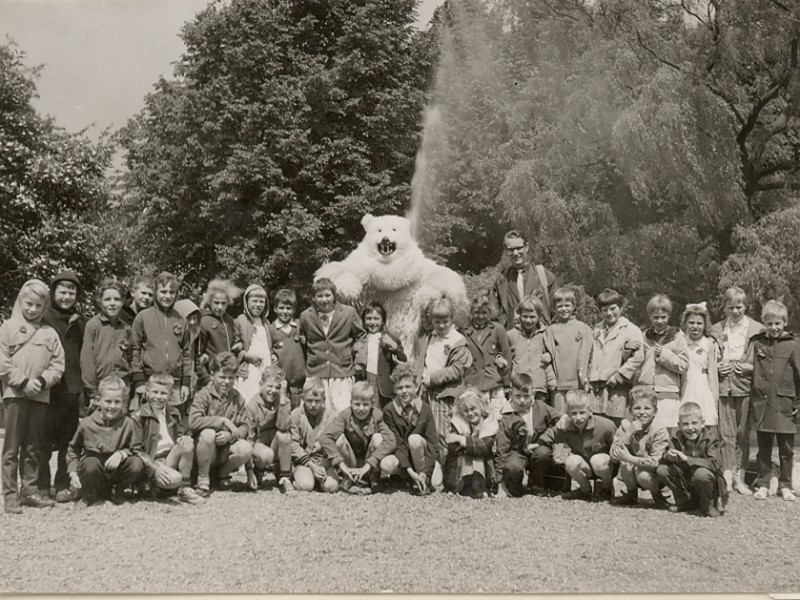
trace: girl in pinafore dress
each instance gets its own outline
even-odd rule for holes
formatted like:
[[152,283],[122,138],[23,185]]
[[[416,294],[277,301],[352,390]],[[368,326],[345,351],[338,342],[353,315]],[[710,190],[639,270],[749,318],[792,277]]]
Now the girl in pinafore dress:
[[236,318],[236,324],[241,332],[242,344],[241,364],[236,385],[237,390],[248,403],[260,392],[260,382],[262,374],[266,368],[272,364],[272,344],[267,317],[269,313],[269,306],[267,292],[263,287],[257,284],[250,284],[245,292],[243,301],[244,307],[244,312]]
[[681,319],[681,328],[687,334],[688,357],[688,369],[682,380],[682,385],[680,403],[696,402],[701,408],[706,426],[716,427],[718,423],[717,406],[719,391],[719,384],[717,368],[719,352],[716,342],[705,334],[710,330],[710,322],[706,303],[687,304]]

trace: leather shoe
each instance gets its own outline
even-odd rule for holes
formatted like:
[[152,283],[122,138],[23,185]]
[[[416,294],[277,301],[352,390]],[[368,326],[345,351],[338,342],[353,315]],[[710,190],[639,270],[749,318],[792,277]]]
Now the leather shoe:
[[22,496],[19,503],[23,506],[27,506],[37,508],[50,508],[55,506],[55,501],[50,498],[46,498],[36,493],[28,495]]

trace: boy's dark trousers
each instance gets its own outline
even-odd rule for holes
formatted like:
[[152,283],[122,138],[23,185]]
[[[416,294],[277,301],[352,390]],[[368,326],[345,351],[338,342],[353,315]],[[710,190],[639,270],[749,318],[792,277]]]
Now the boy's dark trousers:
[[659,482],[668,486],[672,492],[677,506],[682,507],[694,503],[702,510],[707,510],[715,501],[716,474],[705,467],[692,467],[675,463],[658,465],[657,474]]
[[66,458],[67,448],[78,426],[80,406],[80,393],[70,393],[65,390],[59,390],[53,389],[51,393],[45,421],[43,438],[41,442],[41,454],[39,459],[38,488],[44,493],[49,494],[51,481],[50,458],[53,451],[57,451],[57,467],[54,485],[56,491],[69,488],[70,483],[67,471]]
[[17,471],[20,475],[22,495],[27,496],[37,493],[37,481],[41,441],[43,434],[47,404],[24,398],[11,398],[3,401],[5,416],[5,427],[2,458],[2,482],[4,499],[8,500],[18,495]]
[[759,479],[758,486],[763,487],[769,487],[769,483],[773,473],[772,456],[773,441],[776,437],[780,462],[779,481],[779,486],[791,488],[792,480],[794,433],[778,433],[757,431],[757,438],[758,449],[757,458],[759,473]]
[[90,502],[106,497],[110,494],[111,488],[114,484],[119,488],[125,488],[132,485],[141,478],[144,472],[144,466],[142,460],[137,456],[129,456],[122,460],[117,468],[113,471],[107,471],[104,466],[105,461],[114,453],[103,454],[89,453],[82,457],[78,465],[77,472],[81,482],[81,494],[84,499]]
[[530,485],[543,488],[545,482],[544,478],[547,471],[553,463],[552,450],[544,446],[538,446],[529,457],[513,449],[506,458],[503,474],[503,481],[511,495],[518,497],[523,495],[524,491],[522,484],[525,469],[530,469]]

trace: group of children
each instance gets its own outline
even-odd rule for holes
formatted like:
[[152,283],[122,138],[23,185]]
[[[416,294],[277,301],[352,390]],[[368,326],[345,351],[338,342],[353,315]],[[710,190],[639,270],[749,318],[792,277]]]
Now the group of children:
[[[0,325],[0,376],[5,415],[2,473],[5,512],[20,513],[20,506],[45,507],[78,499],[78,506],[125,501],[133,494],[169,495],[191,504],[200,504],[215,489],[229,489],[232,474],[244,467],[250,491],[275,485],[281,490],[375,493],[392,481],[405,480],[411,493],[423,495],[442,490],[474,497],[543,494],[555,461],[561,462],[573,485],[563,496],[572,499],[605,498],[616,504],[636,504],[639,488],[649,491],[657,507],[717,516],[723,512],[729,491],[752,494],[743,477],[749,462],[749,433],[757,431],[758,465],[755,499],[768,497],[774,439],[780,455],[780,496],[794,501],[791,482],[795,420],[800,404],[800,345],[784,330],[789,316],[782,302],[767,301],[761,315],[766,327],[746,316],[747,296],[739,287],[725,291],[726,318],[712,327],[705,304],[686,305],[679,327],[669,326],[673,303],[656,294],[646,306],[651,324],[643,331],[624,316],[625,298],[608,288],[595,298],[603,320],[592,328],[575,318],[576,299],[571,288],[557,289],[550,299],[554,321],[547,323],[540,299],[529,295],[518,304],[516,326],[510,332],[493,320],[494,297],[482,292],[472,299],[470,324],[456,328],[449,299],[434,300],[423,312],[424,329],[411,349],[385,328],[387,314],[380,304],[370,303],[360,312],[336,301],[335,283],[323,278],[313,282],[313,303],[295,319],[298,298],[292,290],[279,290],[273,298],[274,322],[266,288],[253,283],[243,292],[243,312],[234,320],[228,312],[241,292],[227,280],[211,280],[200,308],[188,299],[177,300],[179,280],[169,273],[135,279],[129,303],[124,285],[113,279],[104,279],[94,295],[99,312],[87,322],[77,309],[81,288],[76,275],[65,270],[48,285],[33,279],[22,285],[10,319]],[[54,480],[48,467],[53,450],[59,453]],[[614,497],[614,477],[623,493]]]

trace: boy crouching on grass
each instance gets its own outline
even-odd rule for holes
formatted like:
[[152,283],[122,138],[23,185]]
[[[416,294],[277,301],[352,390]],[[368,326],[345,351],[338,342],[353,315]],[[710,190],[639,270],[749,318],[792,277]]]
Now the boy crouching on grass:
[[345,491],[355,494],[369,494],[379,489],[380,465],[382,460],[393,453],[396,446],[395,437],[384,421],[383,413],[372,404],[374,389],[370,383],[362,381],[354,383],[351,398],[350,407],[340,412],[336,416],[324,429],[319,439],[320,444],[332,467],[338,468],[343,477],[341,487]]
[[660,484],[669,486],[675,499],[675,505],[669,507],[670,512],[685,512],[699,508],[701,514],[710,517],[721,516],[728,498],[727,486],[721,469],[721,457],[718,438],[715,433],[705,428],[701,406],[693,402],[687,402],[680,406],[678,416],[678,430],[673,433],[671,440],[671,447],[664,452],[657,470],[657,474]]
[[669,434],[664,426],[654,421],[657,412],[658,402],[656,394],[651,386],[635,386],[630,393],[630,408],[631,418],[622,420],[621,424],[615,433],[610,452],[611,457],[620,463],[618,478],[625,486],[626,490],[622,496],[612,499],[612,503],[618,505],[635,505],[638,501],[638,488],[642,487],[650,492],[657,508],[667,508],[667,503],[661,491],[656,474],[660,459],[669,446]]
[[593,414],[591,410],[592,394],[579,390],[570,390],[566,395],[567,414],[540,436],[533,448],[543,445],[552,448],[554,443],[562,443],[567,445],[571,451],[565,462],[565,471],[579,485],[578,489],[565,492],[561,498],[570,499],[590,500],[592,495],[591,478],[595,475],[600,481],[600,487],[595,489],[595,495],[602,498],[610,498],[612,494],[613,467],[609,451],[616,429],[614,423],[609,419]]
[[98,409],[80,421],[78,428],[68,447],[67,460],[71,486],[82,491],[78,507],[86,507],[104,500],[110,496],[115,505],[125,502],[124,489],[136,483],[145,471],[141,456],[141,443],[136,434],[136,427],[132,419],[124,414],[124,408],[128,395],[128,389],[123,380],[112,374],[98,384]]
[[321,379],[314,377],[308,377],[305,382],[303,392],[303,404],[292,411],[291,416],[292,455],[294,483],[295,489],[306,492],[316,489],[334,494],[339,488],[338,476],[323,451],[319,439],[324,430],[334,417],[334,412],[326,407],[325,385]]
[[393,475],[403,472],[408,476],[412,486],[412,492],[424,495],[429,494],[432,490],[431,480],[438,457],[438,435],[430,406],[417,394],[418,379],[414,369],[406,364],[401,364],[393,372],[391,376],[394,386],[394,399],[384,407],[383,413],[386,424],[395,437],[396,445],[395,451],[381,460],[381,470],[384,474]]
[[561,416],[557,411],[546,403],[547,393],[544,389],[534,389],[534,380],[528,373],[512,373],[510,407],[502,413],[497,436],[497,450],[495,460],[496,475],[499,482],[497,497],[522,496],[524,492],[523,483],[524,474],[528,470],[531,492],[538,494],[544,493],[544,478],[547,471],[553,463],[552,451],[548,446],[534,446],[541,435],[550,427],[555,425]]
[[279,470],[278,485],[282,493],[286,493],[294,490],[291,480],[291,401],[287,394],[287,381],[284,371],[273,365],[265,368],[261,376],[260,392],[246,406],[250,414],[251,436],[250,440],[253,445],[252,460],[247,463],[248,487],[254,491],[260,487],[263,480],[270,483],[275,481],[274,469],[276,458]]
[[197,490],[204,497],[210,493],[210,472],[212,467],[218,468],[219,482],[218,487],[222,490],[230,489],[230,475],[251,459],[252,447],[248,441],[250,430],[250,418],[244,399],[233,386],[238,373],[238,361],[234,355],[228,352],[221,352],[214,357],[209,364],[210,381],[195,396],[189,414],[189,427],[196,439],[196,458],[198,467]]
[[180,501],[191,504],[200,504],[205,501],[192,489],[190,484],[194,458],[194,444],[192,438],[184,433],[181,413],[178,408],[168,404],[174,385],[174,377],[167,373],[158,373],[150,375],[147,385],[146,403],[131,415],[142,450],[139,454],[152,489],[169,490],[177,490],[177,496]]

